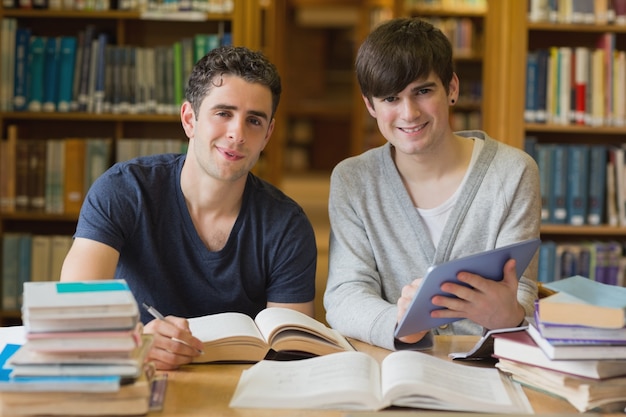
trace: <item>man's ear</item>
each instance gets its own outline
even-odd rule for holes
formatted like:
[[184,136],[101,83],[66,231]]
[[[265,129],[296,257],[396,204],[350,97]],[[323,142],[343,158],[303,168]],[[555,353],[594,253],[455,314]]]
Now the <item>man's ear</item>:
[[374,108],[372,103],[370,101],[366,96],[362,95],[362,98],[369,113],[373,118],[376,118],[376,112]]
[[458,99],[459,93],[460,83],[459,79],[456,73],[453,73],[453,75],[448,87],[448,95],[453,104],[454,103],[459,100]]
[[186,135],[190,139],[192,139],[194,135],[195,125],[196,120],[195,119],[195,115],[193,109],[191,105],[188,101],[184,101],[181,107],[180,116],[182,125]]

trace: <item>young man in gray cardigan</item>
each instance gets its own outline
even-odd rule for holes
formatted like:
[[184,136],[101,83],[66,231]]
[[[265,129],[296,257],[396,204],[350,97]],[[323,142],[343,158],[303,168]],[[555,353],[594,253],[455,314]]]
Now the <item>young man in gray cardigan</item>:
[[470,273],[462,273],[457,277],[470,287],[445,282],[440,289],[456,297],[435,296],[432,303],[443,308],[432,313],[432,317],[454,317],[463,319],[441,327],[396,339],[393,331],[404,314],[429,266],[539,236],[541,206],[538,168],[533,159],[522,151],[492,139],[483,131],[453,132],[449,120],[449,109],[459,98],[459,80],[453,69],[451,44],[443,33],[425,21],[411,18],[398,18],[381,25],[368,36],[357,54],[356,71],[365,105],[388,143],[341,162],[332,172],[329,205],[331,228],[328,279],[324,302],[329,324],[347,336],[389,349],[416,349],[430,347],[433,334],[480,334],[487,329],[515,327],[532,314],[537,293],[537,255],[518,282],[513,259],[503,267],[503,281],[495,282]]

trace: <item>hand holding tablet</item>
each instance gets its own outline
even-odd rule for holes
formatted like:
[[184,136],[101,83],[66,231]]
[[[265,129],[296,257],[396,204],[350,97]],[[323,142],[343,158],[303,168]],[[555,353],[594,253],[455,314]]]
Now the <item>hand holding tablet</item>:
[[502,280],[504,264],[511,258],[516,259],[516,272],[519,279],[527,267],[539,247],[541,242],[539,238],[535,238],[468,256],[430,267],[404,316],[396,328],[395,337],[398,338],[436,327],[448,323],[460,320],[460,318],[431,318],[431,311],[442,308],[432,304],[431,300],[434,295],[452,296],[440,290],[441,285],[445,282],[452,282],[463,285],[456,277],[459,272],[468,272],[480,275],[487,279],[498,281]]

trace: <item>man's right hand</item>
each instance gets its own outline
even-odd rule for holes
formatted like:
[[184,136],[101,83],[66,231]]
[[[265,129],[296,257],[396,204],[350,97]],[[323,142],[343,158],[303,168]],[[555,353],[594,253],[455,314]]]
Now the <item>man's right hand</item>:
[[166,370],[172,370],[177,369],[181,366],[192,362],[194,358],[202,354],[203,346],[202,342],[191,334],[187,320],[183,318],[172,316],[168,316],[163,320],[155,319],[148,323],[144,327],[144,333],[153,334],[154,338],[153,345],[146,360],[154,363],[157,369]]

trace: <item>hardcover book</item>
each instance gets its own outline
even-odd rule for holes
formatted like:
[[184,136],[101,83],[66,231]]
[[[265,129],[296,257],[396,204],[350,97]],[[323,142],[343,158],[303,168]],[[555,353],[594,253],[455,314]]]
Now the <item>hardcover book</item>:
[[311,317],[294,310],[276,307],[263,309],[254,319],[242,313],[227,312],[188,319],[191,333],[204,343],[204,353],[193,360],[197,363],[216,362],[257,362],[265,358],[280,359],[300,358],[355,350],[343,335]]
[[97,281],[73,282],[44,281],[40,282],[29,282],[24,284],[23,322],[28,332],[96,330],[130,328],[134,327],[138,320],[139,313],[137,303],[126,282],[122,280],[101,280]]
[[626,376],[626,361],[622,360],[594,359],[584,359],[554,360],[550,359],[536,343],[527,331],[520,332],[500,333],[494,335],[493,352],[494,357],[498,359],[505,359],[534,366],[541,368],[548,369],[582,377],[596,379],[602,379],[622,376]]
[[558,292],[539,300],[539,317],[541,321],[562,324],[593,326],[603,328],[619,329],[626,326],[626,288],[594,281],[582,276],[573,276],[546,284],[548,288]]
[[527,330],[528,333],[549,359],[554,360],[600,360],[604,359],[619,360],[626,360],[626,344],[608,344],[605,342],[591,342],[583,343],[579,341],[573,341],[570,343],[552,343],[542,336],[534,323],[530,323]]
[[344,352],[296,361],[261,361],[243,372],[229,406],[236,408],[284,408],[307,409],[371,410],[378,410],[393,406],[441,410],[504,413],[532,413],[532,409],[521,387],[493,368],[472,367],[438,358],[422,352],[412,351],[395,351],[385,357],[380,364],[374,357],[362,352]]

